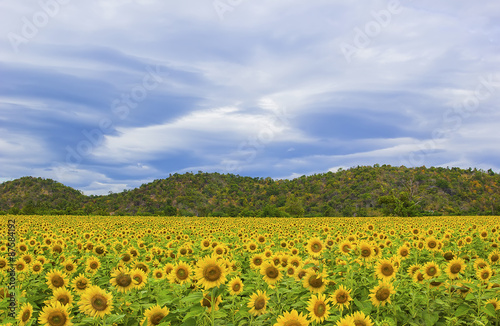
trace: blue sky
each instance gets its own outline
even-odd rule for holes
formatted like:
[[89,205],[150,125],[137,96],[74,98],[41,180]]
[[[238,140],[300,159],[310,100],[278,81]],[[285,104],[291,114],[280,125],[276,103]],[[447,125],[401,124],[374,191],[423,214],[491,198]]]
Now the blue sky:
[[475,167],[500,172],[500,41],[500,6],[497,0],[472,1],[335,1],[329,0],[297,1],[202,0],[180,1],[146,0],[43,0],[39,1],[0,1],[0,182],[28,175],[51,178],[90,194],[117,192],[177,173],[204,171],[278,178],[290,178],[360,165],[383,164],[413,166]]

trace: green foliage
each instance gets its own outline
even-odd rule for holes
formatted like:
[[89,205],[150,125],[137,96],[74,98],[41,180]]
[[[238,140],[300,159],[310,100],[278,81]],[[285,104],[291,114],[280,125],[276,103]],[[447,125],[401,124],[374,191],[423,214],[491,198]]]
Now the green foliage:
[[230,174],[210,173],[199,173],[174,174],[165,179],[159,179],[135,189],[101,196],[86,196],[76,190],[49,179],[25,177],[0,184],[0,213],[18,214],[61,215],[67,214],[80,215],[211,216],[231,217],[244,216],[306,217],[321,216],[380,216],[384,215],[403,216],[432,215],[494,215],[500,213],[500,174],[473,169],[423,167],[409,168],[384,165],[354,167],[349,169],[301,177],[291,180],[274,180],[270,178],[254,178]]

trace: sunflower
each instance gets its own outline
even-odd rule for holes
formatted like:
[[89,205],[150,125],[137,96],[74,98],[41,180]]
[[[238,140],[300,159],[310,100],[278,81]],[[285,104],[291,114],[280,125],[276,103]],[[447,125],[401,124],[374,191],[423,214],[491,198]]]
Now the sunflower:
[[388,281],[379,281],[379,284],[374,288],[370,290],[371,294],[369,296],[371,299],[372,304],[376,307],[380,305],[384,306],[386,303],[390,303],[390,298],[391,294],[395,294],[396,293],[393,287],[392,283],[386,282]]
[[262,292],[261,290],[257,290],[257,292],[252,294],[248,303],[247,304],[247,308],[251,308],[248,312],[254,316],[258,316],[264,314],[266,310],[267,303],[269,299],[266,294],[266,292]]
[[164,267],[163,268],[165,273],[165,277],[169,277],[167,276],[173,271],[174,267],[175,266],[171,263],[166,263]]
[[65,306],[61,304],[62,303],[58,302],[53,302],[43,308],[39,317],[39,321],[42,325],[53,326],[69,326],[73,325],[73,324],[69,315],[69,306]]
[[346,316],[337,321],[338,322],[334,325],[337,326],[356,326],[356,325],[353,320],[352,316]]
[[307,244],[306,248],[310,256],[315,257],[315,258],[320,257],[325,248],[325,246],[322,241],[317,237],[310,239]]
[[279,269],[272,262],[266,261],[261,266],[260,270],[260,274],[263,275],[263,278],[267,284],[272,285],[273,285],[281,279],[282,275]]
[[500,257],[500,253],[496,250],[492,252],[491,252],[488,257],[489,260],[492,265],[497,263],[499,261]]
[[65,273],[71,274],[76,272],[76,265],[70,260],[66,260],[66,261],[62,263],[62,266]]
[[439,249],[439,247],[440,241],[435,238],[431,236],[425,239],[425,245],[426,249],[430,250],[431,251],[435,251]]
[[100,260],[96,257],[92,257],[94,256],[90,257],[86,260],[86,271],[92,273],[90,274],[95,274],[100,267],[101,265]]
[[236,295],[240,294],[243,290],[244,285],[243,285],[242,281],[239,277],[235,277],[237,278],[232,279],[228,284],[230,295]]
[[168,278],[171,283],[174,283],[183,284],[191,281],[191,277],[192,271],[190,265],[187,264],[182,262],[179,262],[179,263],[175,265],[172,271],[168,274]]
[[345,240],[339,244],[339,249],[342,254],[347,255],[353,250],[353,245],[349,240]]
[[496,310],[500,310],[500,300],[497,298],[492,298],[487,301],[486,301],[485,305],[491,304],[494,308]]
[[122,292],[125,293],[132,289],[134,285],[130,271],[125,267],[120,267],[119,268],[112,270],[110,282],[116,288],[118,292]]
[[84,274],[79,274],[78,276],[74,278],[72,282],[73,286],[73,289],[79,293],[83,293],[88,287],[90,283],[90,280],[86,278]]
[[448,264],[446,268],[446,273],[450,279],[454,279],[458,278],[459,274],[464,271],[466,266],[465,263],[462,258],[457,258],[459,259],[454,259],[448,262]]
[[109,293],[97,286],[90,286],[81,296],[79,303],[78,301],[79,309],[81,312],[86,314],[91,317],[99,317],[104,318],[106,314],[110,314],[113,306],[113,296]]
[[343,285],[340,285],[338,289],[335,291],[331,297],[331,302],[341,311],[345,308],[349,307],[351,301],[353,300],[350,295],[351,291],[350,289],[346,289]]
[[308,305],[307,310],[309,311],[309,315],[312,320],[318,323],[322,323],[329,315],[330,306],[328,305],[329,301],[324,294],[320,294],[316,295],[312,295],[311,299],[308,301]]
[[351,315],[351,319],[355,326],[372,326],[373,324],[373,322],[370,317],[365,315],[363,312],[359,311],[356,312]]
[[67,275],[57,270],[52,269],[46,276],[47,279],[46,283],[49,287],[50,289],[54,290],[61,287],[66,287],[68,284]]
[[422,266],[419,264],[412,264],[409,268],[408,266],[407,272],[410,277],[413,277],[417,271],[418,272],[421,268]]
[[17,318],[19,321],[18,325],[23,326],[27,324],[30,320],[33,314],[33,308],[31,304],[29,303],[24,303],[20,308],[20,310]]
[[398,270],[399,269],[395,266],[393,264],[390,260],[384,259],[379,259],[375,266],[375,268],[376,276],[380,279],[386,280],[388,281],[393,278],[396,274]]
[[61,287],[53,291],[53,296],[51,300],[49,301],[53,302],[57,301],[61,303],[63,306],[68,305],[72,306],[73,301],[73,297],[72,293],[68,290],[64,288]]
[[284,312],[283,315],[279,316],[277,320],[277,323],[274,324],[274,326],[307,326],[310,324],[309,323],[304,315],[300,314],[299,314],[295,309],[290,312]]
[[132,277],[133,287],[136,289],[140,289],[144,288],[147,282],[147,275],[142,269],[136,268],[130,271],[130,273],[131,279]]
[[141,323],[142,326],[145,322],[147,322],[146,326],[151,326],[158,325],[161,323],[163,318],[167,316],[170,312],[170,310],[166,307],[161,308],[158,304],[156,305],[151,307],[147,309],[144,313],[144,318]]
[[410,254],[410,250],[408,246],[404,245],[402,245],[402,246],[398,248],[397,253],[398,257],[402,259],[404,259],[408,258]]
[[7,259],[3,257],[0,257],[0,271],[5,271],[9,269],[9,264]]
[[41,262],[37,261],[35,261],[30,267],[31,272],[34,274],[40,274],[43,270],[43,266]]
[[431,279],[438,277],[441,275],[441,271],[439,267],[435,262],[430,261],[428,262],[422,266],[423,274],[424,278],[428,280]]
[[146,275],[149,274],[150,269],[149,268],[145,263],[141,262],[137,262],[135,263],[133,268],[135,269],[139,269],[143,271]]
[[318,272],[313,269],[310,269],[306,274],[302,280],[302,283],[303,287],[314,293],[323,293],[325,290],[328,282],[325,280],[326,274],[325,272]]
[[165,278],[165,271],[162,269],[156,268],[158,269],[153,270],[152,274],[155,279],[157,280],[161,280]]
[[414,282],[419,284],[423,284],[425,279],[424,275],[420,270],[415,271],[412,277],[412,278]]
[[476,275],[477,278],[482,281],[485,282],[490,281],[488,280],[492,277],[493,271],[491,268],[492,267],[487,266],[482,269],[477,270]]
[[295,278],[296,271],[296,267],[295,267],[292,265],[288,266],[285,270],[285,274],[289,277]]
[[25,261],[21,258],[19,258],[19,259],[15,261],[14,266],[16,273],[23,272],[28,268],[28,266]]
[[225,265],[218,262],[216,258],[208,256],[197,262],[196,276],[198,280],[198,284],[202,285],[206,290],[217,287],[226,282],[226,269]]
[[370,261],[375,255],[372,245],[365,241],[361,241],[358,246],[359,252],[359,258],[360,258],[366,261]]
[[205,293],[200,303],[202,307],[206,307],[209,309],[206,311],[210,312],[212,311],[212,307],[215,311],[219,310],[219,305],[222,301],[221,296],[217,296],[217,298],[213,299],[213,297],[211,295],[207,293],[206,295]]

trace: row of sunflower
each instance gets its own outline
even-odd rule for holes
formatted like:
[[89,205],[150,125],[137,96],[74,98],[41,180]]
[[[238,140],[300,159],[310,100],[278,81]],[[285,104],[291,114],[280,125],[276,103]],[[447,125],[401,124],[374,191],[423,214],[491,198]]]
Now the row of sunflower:
[[7,219],[16,219],[16,258],[12,267],[16,270],[16,288],[14,294],[18,304],[16,318],[8,317],[8,306],[11,293],[7,286],[10,264],[6,254],[10,245],[7,241],[6,230],[0,245],[0,280],[0,319],[7,325],[263,325],[398,325],[493,324],[500,319],[499,282],[498,268],[499,264],[500,219],[496,217],[440,217],[412,219],[374,218],[253,219],[130,217],[86,217],[1,216],[2,232],[7,229]]

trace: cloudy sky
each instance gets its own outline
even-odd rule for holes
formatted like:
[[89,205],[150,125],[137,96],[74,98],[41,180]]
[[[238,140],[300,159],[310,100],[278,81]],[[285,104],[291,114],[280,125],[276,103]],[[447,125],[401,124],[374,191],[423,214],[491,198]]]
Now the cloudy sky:
[[0,182],[28,175],[54,179],[90,194],[117,192],[177,173],[204,171],[278,178],[290,178],[360,165],[383,164],[413,166],[475,167],[500,172],[500,5],[497,0],[471,1],[423,1],[247,0],[104,0],[86,1],[66,0],[0,1]]

